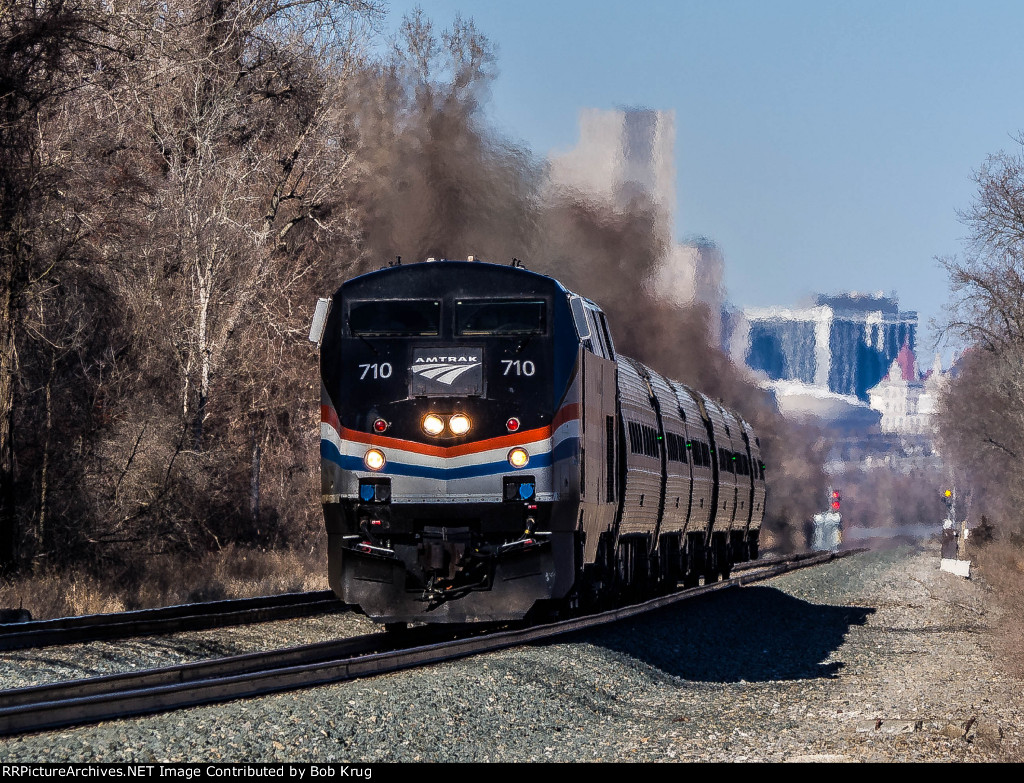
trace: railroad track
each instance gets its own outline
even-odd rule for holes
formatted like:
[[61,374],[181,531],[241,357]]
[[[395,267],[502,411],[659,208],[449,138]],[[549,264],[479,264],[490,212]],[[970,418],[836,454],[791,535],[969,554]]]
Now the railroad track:
[[58,645],[81,642],[128,638],[137,636],[199,630],[275,620],[291,619],[346,610],[346,606],[329,590],[239,599],[230,599],[119,613],[80,616],[48,620],[0,624],[0,651]]
[[468,631],[458,635],[446,626],[417,627],[398,633],[378,633],[293,648],[255,653],[138,672],[4,691],[0,691],[0,735],[11,735],[146,714],[333,683],[445,661],[526,644],[611,623],[714,592],[762,581],[786,572],[827,562],[862,550],[777,559],[745,568],[733,578],[662,596],[640,603],[594,614],[532,626]]
[[[198,630],[269,621],[291,619],[325,613],[346,611],[347,607],[329,590],[240,599],[230,599],[116,613],[77,616],[57,619],[0,624],[0,651],[32,648]],[[771,563],[780,558],[763,558],[757,562],[734,565],[734,572]]]

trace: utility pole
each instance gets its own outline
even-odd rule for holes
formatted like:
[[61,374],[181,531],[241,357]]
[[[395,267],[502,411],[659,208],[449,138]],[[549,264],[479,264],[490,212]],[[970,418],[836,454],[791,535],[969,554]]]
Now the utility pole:
[[947,519],[943,521],[941,562],[940,566],[941,570],[949,571],[966,578],[970,577],[970,563],[966,556],[965,542],[966,532],[966,514],[958,523],[956,506],[957,500],[956,485],[951,483],[949,489],[944,490],[944,498],[948,511]]

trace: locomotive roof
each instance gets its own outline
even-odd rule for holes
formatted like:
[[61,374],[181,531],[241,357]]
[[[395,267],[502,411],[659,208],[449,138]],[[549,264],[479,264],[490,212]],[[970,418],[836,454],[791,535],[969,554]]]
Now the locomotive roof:
[[570,293],[556,279],[523,268],[478,261],[457,261],[441,260],[391,266],[361,275],[344,282],[335,295],[355,293],[386,298],[403,298],[409,296],[478,295],[484,293],[489,295],[536,294],[553,292]]

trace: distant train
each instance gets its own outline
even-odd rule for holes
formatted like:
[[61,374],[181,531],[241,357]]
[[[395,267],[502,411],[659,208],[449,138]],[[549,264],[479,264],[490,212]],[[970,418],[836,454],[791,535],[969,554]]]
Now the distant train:
[[469,261],[430,261],[390,267],[349,280],[331,298],[320,301],[309,338],[321,346],[321,440],[322,496],[328,539],[330,585],[339,597],[377,621],[455,623],[520,619],[534,610],[564,604],[588,606],[728,576],[733,563],[756,558],[765,504],[765,476],[758,438],[746,421],[707,397],[617,353],[604,312],[592,302],[565,289],[557,280],[517,267]]

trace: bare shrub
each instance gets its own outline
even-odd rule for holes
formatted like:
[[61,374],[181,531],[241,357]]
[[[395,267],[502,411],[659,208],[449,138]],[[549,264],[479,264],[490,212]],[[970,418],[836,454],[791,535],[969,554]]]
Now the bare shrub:
[[197,558],[187,554],[171,553],[152,556],[140,568],[134,564],[120,572],[100,579],[79,571],[51,571],[38,575],[17,577],[0,583],[0,606],[7,608],[25,608],[37,619],[116,612],[230,598],[239,598],[328,589],[326,573],[326,555],[323,547],[302,551],[284,549],[271,551],[231,545]]
[[48,572],[43,574],[17,578],[13,580],[0,582],[0,606],[11,608],[25,608],[31,612],[33,619],[46,619],[91,614],[109,613],[122,611],[127,607],[122,598],[112,593],[110,587],[106,582],[82,573]]
[[146,571],[132,592],[131,603],[139,608],[172,604],[328,589],[326,573],[326,558],[323,549],[303,552],[286,549],[267,550],[230,545],[217,552],[208,553],[197,559],[186,559],[170,555],[156,558],[148,564]]
[[968,540],[968,553],[986,582],[993,588],[996,599],[1003,611],[995,628],[995,646],[1004,667],[1015,676],[1024,678],[1024,550],[1019,542],[1005,538],[983,545],[974,545]]

